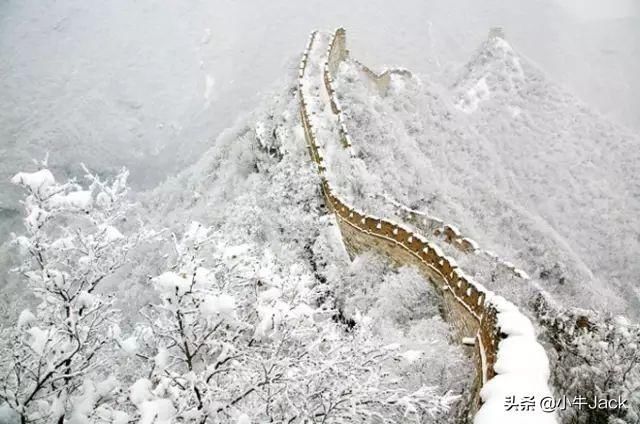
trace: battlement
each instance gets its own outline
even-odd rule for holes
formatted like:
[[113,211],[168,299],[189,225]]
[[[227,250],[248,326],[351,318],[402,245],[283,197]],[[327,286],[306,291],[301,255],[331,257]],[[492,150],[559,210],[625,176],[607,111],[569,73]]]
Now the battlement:
[[[373,250],[399,264],[414,266],[431,281],[442,298],[445,309],[444,317],[452,326],[460,343],[469,346],[469,353],[475,365],[476,375],[470,391],[467,420],[485,423],[505,414],[503,406],[504,399],[490,393],[503,393],[508,391],[510,382],[536,376],[527,389],[529,394],[548,393],[548,361],[543,348],[537,343],[532,323],[514,305],[480,285],[462,271],[452,258],[446,256],[436,244],[405,225],[375,216],[351,205],[338,194],[325,174],[327,169],[315,128],[323,124],[315,113],[309,113],[310,101],[320,102],[323,110],[324,95],[313,96],[305,77],[310,60],[321,61],[315,64],[321,71],[320,87],[327,93],[328,102],[327,109],[331,111],[336,126],[335,140],[322,140],[323,147],[336,141],[345,149],[352,149],[352,142],[347,130],[346,119],[339,104],[332,82],[340,62],[349,56],[346,46],[346,32],[340,27],[331,38],[323,57],[309,57],[319,32],[312,33],[302,58],[299,75],[300,117],[309,151],[321,177],[321,190],[327,206],[335,215],[345,245],[351,255],[364,251]],[[462,236],[455,226],[443,224],[441,220],[435,233],[464,252],[471,253],[481,251],[475,241]],[[554,414],[543,414],[537,422],[542,423],[555,423]],[[526,274],[512,266],[514,278],[526,278]],[[531,353],[531,357],[522,357],[523,347]],[[384,84],[382,77],[370,71],[372,75]],[[489,386],[494,390],[485,393],[482,389]]]

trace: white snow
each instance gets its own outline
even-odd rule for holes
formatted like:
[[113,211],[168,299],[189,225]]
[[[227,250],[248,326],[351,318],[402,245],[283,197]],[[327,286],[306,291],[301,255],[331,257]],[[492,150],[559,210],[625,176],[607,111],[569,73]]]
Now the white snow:
[[169,353],[167,349],[163,347],[159,347],[158,352],[154,358],[154,359],[156,366],[162,369],[166,367],[168,363],[169,359]]
[[513,106],[509,105],[508,107],[507,105],[507,109],[510,113],[513,118],[516,118],[521,115],[522,111],[522,109],[521,108],[517,106]]
[[42,355],[48,342],[49,335],[49,331],[42,329],[38,327],[32,327],[27,330],[29,337],[28,341],[30,348],[39,355]]
[[259,321],[255,328],[253,337],[259,340],[269,338],[275,328],[276,324],[276,319],[280,319],[280,316],[277,311],[270,307],[264,306],[259,306],[257,309],[259,316]]
[[129,393],[130,391],[129,397],[133,404],[137,406],[142,404],[142,403],[151,399],[152,397],[151,388],[152,390],[152,385],[149,380],[145,378],[141,378],[136,381],[130,388]]
[[25,222],[29,227],[34,228],[39,226],[45,222],[49,216],[49,212],[48,212],[41,208],[34,206],[28,216],[26,217]]
[[[84,380],[81,391],[78,395],[72,398],[71,407],[71,415],[69,418],[69,424],[84,424],[91,420],[89,417],[93,415],[96,403],[105,398],[109,397],[114,391],[118,387],[118,383],[114,376],[110,376],[97,383],[89,379]],[[52,417],[60,417],[65,415],[65,407],[64,402],[53,402],[56,404],[51,407],[55,410]],[[122,423],[122,414],[117,414],[111,422],[120,420]],[[108,414],[111,415],[110,411]]]
[[191,284],[190,280],[185,277],[169,271],[164,273],[157,277],[153,278],[153,282],[159,286],[161,292],[167,294],[172,295],[177,293],[179,295],[185,293],[189,289]]
[[196,243],[203,243],[208,238],[209,234],[208,229],[200,223],[196,221],[192,221],[190,224],[188,229],[185,233],[184,237],[189,239]]
[[62,250],[66,250],[71,249],[75,247],[74,238],[71,236],[67,237],[62,237],[54,241],[51,245],[52,248]]
[[495,371],[501,375],[514,374],[521,375],[524,380],[540,378],[545,383],[549,376],[549,365],[546,353],[541,345],[537,343],[534,337],[514,335],[511,335],[499,343],[497,360],[494,367]]
[[82,291],[82,292],[78,294],[77,300],[78,306],[83,307],[88,307],[92,306],[95,302],[96,298],[96,296],[86,291]]
[[228,259],[233,258],[241,255],[249,250],[251,246],[248,244],[240,244],[242,245],[230,246],[220,246],[223,252],[223,258]]
[[169,399],[155,399],[155,400],[143,402],[138,407],[140,414],[139,424],[173,424],[173,419],[176,412],[175,408]]
[[403,358],[409,362],[414,362],[421,358],[424,354],[424,352],[419,350],[408,350],[401,354]]
[[[515,306],[501,297],[490,294],[486,298],[498,311],[498,327],[507,337],[499,342],[497,358],[493,368],[497,374],[485,384],[481,390],[480,394],[484,403],[474,418],[474,424],[487,424],[519,422],[535,424],[557,424],[557,413],[543,411],[539,403],[542,398],[551,395],[548,383],[550,373],[548,357],[543,347],[537,342],[534,328],[529,319],[524,316]],[[506,410],[505,405],[506,396],[515,396],[519,398],[525,396],[533,396],[538,403],[532,411]]]
[[289,315],[294,318],[299,319],[312,316],[316,311],[315,309],[308,305],[304,303],[301,303],[297,305],[290,311]]
[[[514,307],[505,311],[501,311],[498,315],[498,325],[505,334],[526,336],[534,338],[535,334],[535,331],[530,320]],[[491,303],[495,303],[495,298],[493,298]]]
[[101,191],[96,195],[96,199],[95,202],[98,207],[105,209],[111,206],[112,202],[111,197],[106,193]]
[[27,309],[24,309],[20,314],[17,322],[17,326],[18,328],[22,328],[29,325],[35,321],[36,321],[36,317],[35,316],[32,312]]
[[109,225],[101,225],[98,229],[102,232],[103,236],[106,241],[111,242],[124,238],[124,236],[118,229],[113,226]]
[[139,348],[139,347],[136,335],[132,335],[127,338],[121,341],[120,342],[120,346],[124,352],[125,351],[128,355],[133,355],[138,352]]
[[545,380],[530,376],[514,373],[510,374],[497,375],[484,385],[481,391],[481,396],[484,403],[480,409],[474,417],[474,424],[557,424],[556,414],[542,411],[538,403],[532,411],[518,411],[514,410],[508,411],[505,407],[505,402],[508,397],[513,396],[518,400],[526,396],[533,396],[537,403],[543,398],[551,395]]
[[258,293],[258,296],[261,301],[266,302],[274,301],[282,296],[282,290],[276,287],[272,287]]
[[112,416],[113,424],[127,424],[130,422],[130,418],[128,414],[126,412],[120,411],[114,411]]
[[27,187],[34,193],[42,195],[46,194],[46,189],[55,183],[55,179],[52,173],[47,169],[42,169],[38,171],[30,173],[26,172],[19,172],[11,178],[11,183]]
[[467,92],[462,96],[456,105],[457,108],[466,113],[471,113],[477,110],[478,107],[481,102],[490,98],[490,91],[485,77],[481,77],[473,87],[469,88]]
[[92,196],[91,191],[85,190],[80,190],[76,191],[73,191],[66,194],[57,194],[51,197],[48,202],[51,207],[66,208],[64,207],[75,208],[85,210],[90,208],[92,204]]
[[78,260],[78,265],[80,270],[87,271],[89,268],[91,264],[92,258],[86,255],[81,257]]
[[209,269],[204,267],[198,267],[195,272],[194,278],[198,285],[202,287],[208,288],[212,286],[215,282],[215,276],[213,272]]
[[251,424],[251,420],[250,418],[247,414],[241,413],[243,414],[238,415],[237,419],[236,424]]
[[207,316],[211,316],[215,317],[220,315],[228,317],[232,316],[236,308],[235,299],[228,294],[222,294],[218,295],[210,295],[206,297],[201,307],[202,312]]

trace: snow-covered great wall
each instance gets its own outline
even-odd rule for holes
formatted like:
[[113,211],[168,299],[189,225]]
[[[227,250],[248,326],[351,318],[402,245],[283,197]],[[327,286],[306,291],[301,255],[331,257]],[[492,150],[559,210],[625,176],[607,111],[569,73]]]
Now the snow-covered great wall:
[[[321,188],[327,207],[335,214],[345,246],[351,254],[369,250],[373,250],[399,264],[416,266],[434,285],[444,301],[444,317],[452,326],[459,342],[469,346],[470,355],[477,371],[469,399],[468,420],[477,424],[530,423],[540,424],[557,422],[555,415],[538,410],[510,412],[505,409],[506,396],[534,396],[538,399],[552,395],[548,385],[549,363],[545,350],[537,341],[533,324],[515,305],[484,287],[465,274],[433,241],[426,238],[427,234],[443,234],[445,241],[470,254],[482,254],[475,242],[461,236],[454,226],[446,225],[434,218],[417,216],[409,210],[405,216],[425,226],[412,226],[375,216],[348,203],[332,182],[330,152],[338,149],[351,150],[354,142],[349,135],[346,122],[332,86],[332,77],[341,61],[347,57],[345,31],[339,28],[333,35],[317,32],[312,33],[300,64],[299,77],[300,116],[310,154],[321,177]],[[390,73],[407,71],[391,71],[378,75],[361,64],[363,73],[383,90]],[[514,281],[528,277],[505,261],[504,265],[512,269]],[[419,234],[410,228],[419,228],[425,234]]]

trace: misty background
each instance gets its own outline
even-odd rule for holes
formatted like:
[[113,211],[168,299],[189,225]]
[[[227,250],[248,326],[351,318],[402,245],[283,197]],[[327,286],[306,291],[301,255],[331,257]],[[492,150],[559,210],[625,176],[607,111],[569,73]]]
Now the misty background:
[[7,180],[18,170],[33,170],[32,158],[41,159],[49,152],[51,169],[59,175],[80,174],[79,161],[104,174],[126,165],[132,171],[131,184],[138,190],[149,188],[192,162],[210,146],[217,134],[253,108],[259,98],[268,94],[274,83],[284,78],[286,68],[295,68],[310,31],[345,26],[353,54],[367,64],[404,66],[424,78],[447,81],[453,70],[464,64],[485,38],[490,27],[503,26],[508,40],[519,52],[538,64],[552,80],[566,87],[600,113],[637,133],[640,127],[640,7],[632,0],[539,0],[527,1],[473,0],[349,1],[204,1],[114,0],[106,2],[73,0],[45,1],[0,0],[0,245],[19,224],[19,192]]

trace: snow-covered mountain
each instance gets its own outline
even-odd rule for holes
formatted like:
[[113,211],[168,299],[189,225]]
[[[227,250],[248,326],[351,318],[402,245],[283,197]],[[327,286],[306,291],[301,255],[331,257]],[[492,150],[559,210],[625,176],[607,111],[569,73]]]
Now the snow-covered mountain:
[[[382,414],[400,423],[410,415],[415,422],[455,421],[454,415],[465,413],[465,397],[474,375],[462,346],[450,342],[450,326],[439,318],[443,305],[425,277],[412,268],[398,268],[369,253],[348,257],[333,216],[322,202],[320,179],[311,160],[301,125],[296,75],[289,71],[286,85],[267,95],[258,108],[219,136],[197,162],[143,195],[131,218],[118,215],[105,227],[95,218],[98,230],[86,239],[107,250],[126,238],[141,222],[158,230],[145,238],[147,245],[129,253],[125,267],[105,280],[106,291],[112,289],[124,333],[114,333],[120,353],[110,351],[106,364],[122,364],[110,370],[120,379],[115,400],[118,422],[180,419],[186,421],[214,415],[221,422],[301,421],[338,412],[327,421],[369,422]],[[392,73],[388,88],[372,83],[360,64],[348,59],[340,65],[334,82],[354,149],[328,144],[336,129],[334,121],[322,122],[323,114],[331,112],[322,93],[320,60],[309,70],[318,81],[305,87],[327,104],[308,106],[315,117],[322,151],[331,167],[326,173],[343,196],[369,213],[395,218],[397,203],[454,224],[480,244],[515,262],[534,278],[527,282],[498,276],[473,257],[442,246],[464,270],[496,292],[524,306],[538,287],[547,290],[560,305],[596,308],[637,318],[639,265],[633,260],[640,250],[640,185],[632,178],[640,166],[640,139],[600,117],[545,77],[538,68],[512,48],[500,32],[493,32],[449,87],[441,81],[404,72]],[[64,216],[51,235],[24,237],[17,245],[52,250],[55,263],[42,254],[34,262],[50,272],[25,274],[53,298],[70,281],[81,282],[71,305],[79,319],[100,294],[84,293],[86,264],[101,258],[85,252],[64,225],[73,220]],[[54,394],[31,408],[46,418],[65,413],[88,420],[95,394],[107,389],[86,383],[64,406]],[[17,330],[27,329],[30,351],[45,353],[46,338],[36,325],[41,313],[59,317],[63,307],[52,312],[41,306],[36,314],[21,312]],[[72,183],[62,189],[66,195],[82,191],[84,203],[65,212],[83,217],[84,208],[101,215],[105,203],[91,197],[110,189],[94,177],[94,189],[84,190]],[[30,190],[28,222],[43,222],[60,211],[46,198],[33,200],[40,184],[21,184]],[[194,329],[204,328],[216,335],[192,351],[174,340],[187,343],[182,319],[188,316]],[[322,58],[331,35],[323,33],[314,56]],[[11,410],[0,404],[0,421],[20,408],[19,395]],[[149,304],[161,311],[150,320]],[[548,375],[537,376],[546,385]],[[104,236],[107,227],[114,239]],[[109,266],[95,269],[109,273]]]
[[463,233],[524,269],[546,289],[568,304],[612,311],[636,317],[640,300],[637,284],[640,278],[640,266],[634,258],[640,250],[639,228],[640,186],[637,179],[628,177],[637,174],[640,167],[640,137],[608,121],[551,81],[533,64],[510,46],[499,31],[494,31],[460,72],[454,85],[448,88],[426,76],[421,78],[393,75],[389,89],[382,93],[363,76],[354,63],[347,62],[342,65],[336,83],[336,90],[347,115],[354,146],[372,176],[370,191],[383,190],[405,205],[423,211],[459,226]]
[[[189,4],[158,2],[154,0],[95,2],[68,0],[37,2],[6,0],[0,4],[0,236],[2,241],[18,226],[19,192],[7,182],[11,175],[30,166],[32,158],[41,159],[48,150],[51,154],[51,167],[59,173],[76,174],[79,160],[100,172],[111,173],[124,165],[130,169],[134,189],[150,188],[198,158],[221,130],[231,125],[239,114],[255,107],[257,96],[292,63],[287,60],[298,53],[300,40],[311,28],[348,26],[364,61],[400,63],[419,73],[446,74],[466,60],[489,25],[504,24],[512,38],[553,76],[602,111],[638,129],[639,88],[634,75],[640,74],[638,58],[638,9],[632,0],[584,1],[541,0],[506,4],[501,0],[437,2],[405,1],[401,7],[384,0],[290,2],[278,0],[274,3],[195,0]],[[585,20],[570,8],[601,11]],[[620,2],[632,4],[620,14]]]

